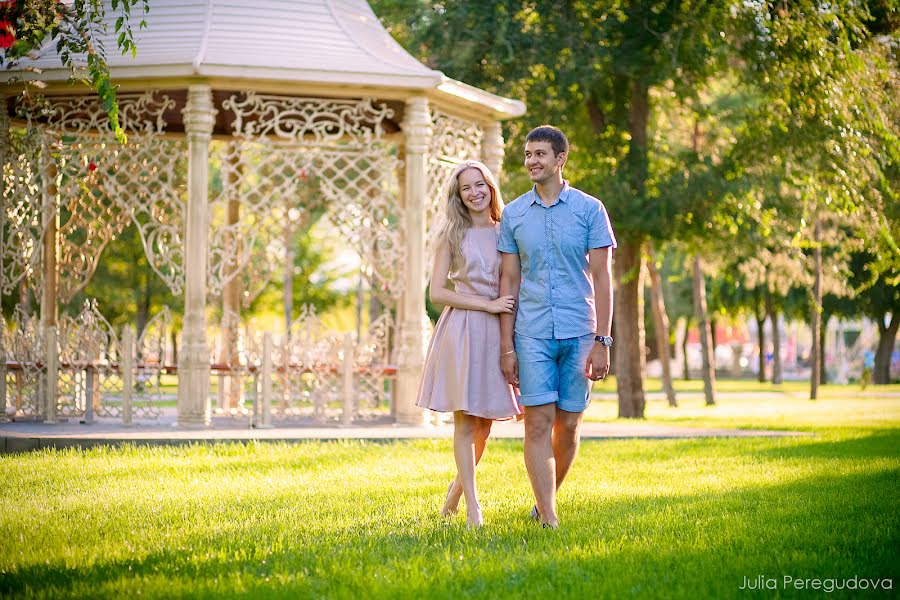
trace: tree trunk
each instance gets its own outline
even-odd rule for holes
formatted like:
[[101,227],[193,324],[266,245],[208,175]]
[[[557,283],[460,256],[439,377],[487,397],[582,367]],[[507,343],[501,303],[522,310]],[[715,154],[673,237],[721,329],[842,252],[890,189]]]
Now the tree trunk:
[[705,278],[702,271],[700,257],[696,254],[693,261],[693,291],[695,315],[697,320],[701,344],[702,366],[702,372],[704,383],[705,405],[715,405],[715,400],[714,383],[715,385],[714,359],[712,352],[712,342],[709,321],[707,315],[707,309],[705,285]]
[[772,381],[773,384],[781,384],[783,381],[783,371],[781,357],[780,335],[779,324],[779,313],[775,308],[771,292],[767,289],[765,292],[766,312],[767,312],[771,323],[772,333],[773,360]]
[[644,360],[643,291],[643,278],[641,242],[625,241],[620,243],[615,253],[614,266],[616,281],[614,307],[614,316],[616,335],[615,343],[617,388],[619,411],[617,415],[621,418],[644,418],[645,400],[643,386]]
[[[642,236],[623,236],[615,254],[615,273],[616,279],[614,320],[617,338],[616,343],[616,370],[619,405],[619,417],[630,418],[643,418],[645,403],[643,384],[645,354],[643,296]],[[628,153],[623,162],[623,173],[627,178],[636,204],[641,205],[646,201],[645,189],[648,172],[647,145],[647,131],[649,112],[649,87],[639,75],[630,79],[622,90],[629,95],[617,94],[617,104],[628,107],[629,129],[630,137]]]
[[781,345],[779,325],[779,312],[773,309],[770,313],[770,317],[772,325],[773,366],[772,377],[772,384],[783,384],[783,367],[781,355]]
[[758,367],[759,371],[758,376],[758,381],[762,383],[767,381],[766,372],[765,339],[764,327],[765,325],[766,315],[757,310],[755,316],[758,329]]
[[900,326],[900,314],[894,312],[892,316],[890,324],[885,327],[883,315],[878,321],[879,340],[875,357],[875,362],[872,382],[877,385],[883,385],[890,384],[890,369],[891,357],[897,333]]
[[171,345],[172,351],[172,360],[171,365],[178,365],[178,340],[180,336],[178,332],[173,327],[170,332]]
[[827,329],[830,318],[830,313],[823,312],[820,321],[819,344],[820,351],[819,356],[819,382],[821,386],[828,382],[828,375],[825,367],[826,363]]
[[820,332],[821,328],[822,288],[822,259],[820,243],[821,239],[821,224],[816,216],[814,235],[814,273],[815,279],[812,302],[811,324],[812,336],[810,387],[810,401],[817,398],[820,381],[820,371],[821,367],[820,358],[822,352]]
[[688,356],[687,355],[687,342],[690,329],[690,325],[691,321],[690,317],[686,317],[684,321],[684,335],[682,341],[683,378],[684,381],[690,381]]
[[669,320],[666,313],[664,296],[661,281],[655,263],[656,258],[652,244],[647,244],[648,254],[647,268],[650,281],[652,304],[652,311],[655,325],[657,350],[661,364],[662,370],[661,374],[663,387],[669,406],[676,407],[677,401],[672,381],[669,346]]

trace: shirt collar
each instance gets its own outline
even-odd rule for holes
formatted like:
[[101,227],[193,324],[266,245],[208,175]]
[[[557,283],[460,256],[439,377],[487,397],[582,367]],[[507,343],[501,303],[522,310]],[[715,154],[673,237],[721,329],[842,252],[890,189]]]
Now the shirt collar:
[[[569,193],[571,189],[568,180],[563,180],[563,186],[561,190],[557,201],[549,206],[553,206],[559,202],[567,202]],[[531,204],[537,203],[544,206],[536,190],[536,185],[533,185],[531,192]]]

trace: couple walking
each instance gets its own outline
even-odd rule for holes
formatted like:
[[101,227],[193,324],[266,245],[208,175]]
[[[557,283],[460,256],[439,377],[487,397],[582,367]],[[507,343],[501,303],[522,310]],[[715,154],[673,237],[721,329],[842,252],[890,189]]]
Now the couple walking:
[[456,513],[462,495],[465,499],[468,527],[479,527],[483,524],[474,471],[484,451],[493,420],[514,418],[524,412],[526,467],[536,500],[530,515],[545,527],[557,528],[556,493],[576,457],[583,413],[590,401],[591,382],[606,377],[610,360],[612,304],[611,259],[616,240],[602,202],[568,185],[561,174],[570,150],[566,136],[556,127],[540,126],[526,136],[524,163],[534,187],[504,208],[497,182],[482,162],[463,162],[448,179],[442,217],[436,231],[435,255],[430,287],[431,302],[445,306],[431,341],[419,391],[417,406],[454,414],[454,452],[458,477],[449,486],[442,513],[447,516]]

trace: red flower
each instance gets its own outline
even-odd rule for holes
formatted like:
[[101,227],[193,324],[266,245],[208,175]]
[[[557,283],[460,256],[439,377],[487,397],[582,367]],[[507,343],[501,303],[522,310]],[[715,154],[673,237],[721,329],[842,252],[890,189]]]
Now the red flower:
[[88,170],[91,172],[95,171],[97,169],[97,165],[93,162],[90,162],[88,166]]
[[8,21],[0,20],[0,49],[7,49],[11,47],[16,40],[14,35],[11,30],[11,23]]

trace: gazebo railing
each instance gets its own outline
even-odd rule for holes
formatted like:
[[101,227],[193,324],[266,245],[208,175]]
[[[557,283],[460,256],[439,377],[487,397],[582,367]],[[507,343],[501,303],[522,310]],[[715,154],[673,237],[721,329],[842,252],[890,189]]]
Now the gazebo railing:
[[[95,302],[87,301],[79,315],[62,317],[57,327],[41,330],[36,316],[28,317],[18,310],[12,325],[2,322],[3,353],[1,357],[0,417],[18,419],[77,419],[88,424],[96,418],[118,419],[129,425],[133,419],[158,419],[162,413],[162,376],[165,371],[165,336],[172,320],[166,307],[150,321],[136,340],[131,327],[125,327],[120,338],[100,313]],[[55,403],[47,406],[47,397],[55,397]]]
[[390,414],[393,384],[398,369],[391,363],[389,346],[394,325],[389,313],[375,320],[358,340],[354,334],[327,331],[310,306],[305,306],[287,332],[280,337],[264,331],[255,331],[251,323],[240,327],[231,322],[223,331],[231,332],[230,349],[221,353],[223,333],[218,336],[219,354],[230,359],[211,364],[212,387],[218,415],[249,419],[252,424],[260,427],[291,423],[321,424],[338,422],[344,424],[375,419]]

